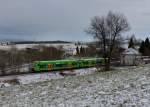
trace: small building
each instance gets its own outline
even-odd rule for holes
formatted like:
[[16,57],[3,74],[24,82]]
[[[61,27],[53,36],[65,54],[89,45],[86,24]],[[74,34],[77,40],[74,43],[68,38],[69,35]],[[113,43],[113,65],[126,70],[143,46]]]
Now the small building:
[[136,50],[132,48],[129,48],[125,50],[121,55],[121,65],[131,66],[134,65],[138,65],[142,63],[143,63],[142,57],[141,57],[140,53]]

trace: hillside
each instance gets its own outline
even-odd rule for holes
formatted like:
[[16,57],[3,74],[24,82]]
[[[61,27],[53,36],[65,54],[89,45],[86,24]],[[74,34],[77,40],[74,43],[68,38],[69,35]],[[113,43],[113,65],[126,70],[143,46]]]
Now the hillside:
[[49,107],[97,107],[101,106],[122,107],[122,106],[127,107],[131,106],[133,107],[137,106],[141,107],[144,106],[148,106],[150,103],[150,92],[149,94],[150,86],[150,74],[149,69],[150,71],[150,65],[147,65],[143,67],[133,67],[117,68],[117,70],[115,70],[108,72],[104,72],[98,73],[98,72],[94,74],[82,76],[66,77],[62,79],[48,81],[46,82],[27,84],[29,85],[22,85],[12,86],[0,89],[0,103],[1,107],[8,106],[23,106],[28,107],[26,106],[31,106],[42,107],[40,106]]

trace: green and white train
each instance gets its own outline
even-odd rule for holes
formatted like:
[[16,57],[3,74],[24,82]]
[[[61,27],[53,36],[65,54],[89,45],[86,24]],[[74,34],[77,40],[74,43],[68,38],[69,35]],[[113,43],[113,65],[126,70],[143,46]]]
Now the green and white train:
[[73,69],[85,68],[97,66],[105,64],[104,63],[104,59],[102,58],[90,58],[88,59],[81,59],[75,60],[77,59],[71,60],[60,60],[44,61],[36,61],[34,62],[34,66],[33,68],[35,72],[50,71],[62,70]]

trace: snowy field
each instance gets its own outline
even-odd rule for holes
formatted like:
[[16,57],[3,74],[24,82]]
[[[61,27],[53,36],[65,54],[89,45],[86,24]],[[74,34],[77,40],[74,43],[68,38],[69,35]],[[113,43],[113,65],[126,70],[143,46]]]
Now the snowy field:
[[0,77],[0,87],[5,87],[18,84],[29,84],[34,83],[47,81],[57,79],[61,79],[66,77],[67,76],[78,76],[91,74],[95,73],[97,69],[95,68],[85,68],[85,69],[69,70],[61,72],[63,71],[48,72],[40,73],[36,73],[24,74],[20,75],[4,76]]
[[96,72],[89,75],[73,76],[67,76],[62,78],[50,80],[48,80],[44,82],[35,82],[27,84],[11,86],[7,87],[0,88],[0,106],[3,107],[149,107],[150,103],[150,65],[146,65],[143,67],[144,66],[137,67],[133,67],[115,68],[117,69],[109,72]]

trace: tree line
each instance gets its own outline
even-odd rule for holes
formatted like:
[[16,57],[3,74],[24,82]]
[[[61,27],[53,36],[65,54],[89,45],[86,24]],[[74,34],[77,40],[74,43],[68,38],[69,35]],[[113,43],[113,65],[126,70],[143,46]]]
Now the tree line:
[[142,55],[149,56],[150,56],[150,42],[148,37],[144,40],[146,41],[142,41],[140,45],[139,52],[142,53]]

